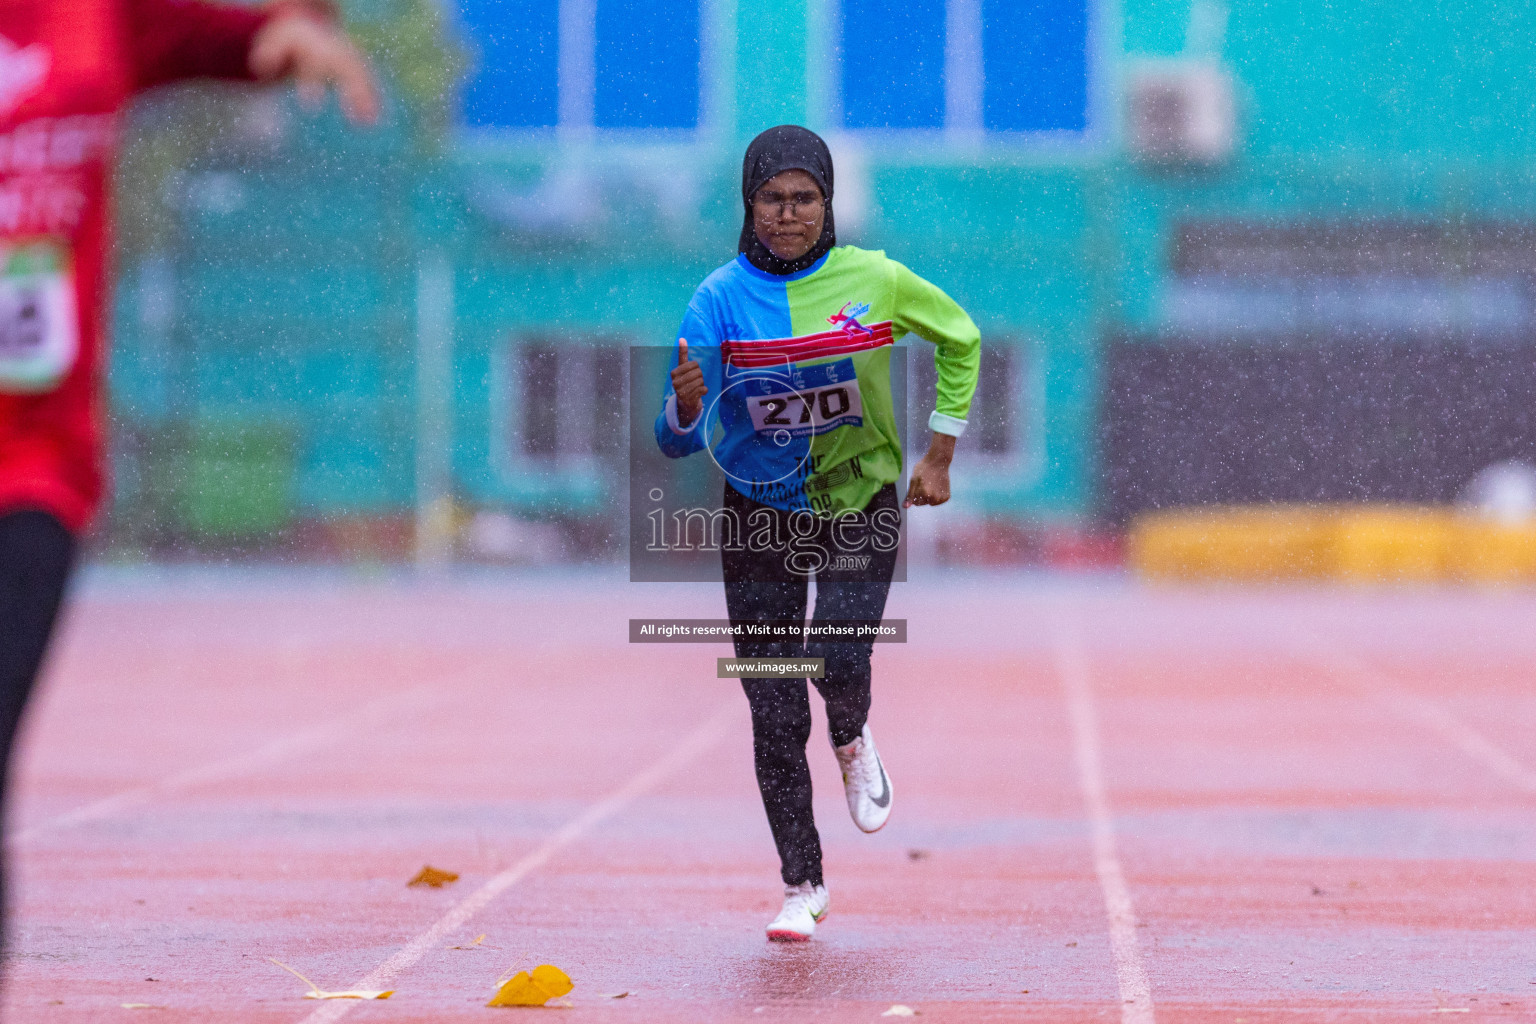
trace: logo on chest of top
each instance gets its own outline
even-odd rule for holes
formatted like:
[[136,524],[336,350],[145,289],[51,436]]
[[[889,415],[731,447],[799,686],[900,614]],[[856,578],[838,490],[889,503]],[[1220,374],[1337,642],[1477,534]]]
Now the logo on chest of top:
[[50,51],[36,43],[20,48],[4,36],[0,36],[0,115],[8,114],[40,88],[47,76],[51,63]]
[[860,322],[859,318],[868,314],[871,307],[868,302],[850,302],[844,304],[840,310],[827,318],[827,322],[846,333],[858,333],[869,335],[873,333],[871,329]]

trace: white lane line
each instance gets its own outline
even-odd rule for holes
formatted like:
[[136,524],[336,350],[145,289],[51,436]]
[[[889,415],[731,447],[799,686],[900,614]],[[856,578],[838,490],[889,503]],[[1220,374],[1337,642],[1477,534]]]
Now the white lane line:
[[1151,990],[1139,945],[1136,913],[1116,849],[1114,826],[1102,771],[1100,732],[1092,692],[1086,649],[1075,622],[1059,622],[1054,637],[1055,658],[1071,721],[1079,781],[1091,829],[1094,864],[1106,907],[1111,948],[1122,1002],[1122,1024],[1155,1024]]
[[317,726],[280,736],[254,750],[192,768],[152,783],[126,790],[81,806],[56,817],[38,822],[18,832],[7,841],[14,846],[22,845],[48,833],[125,813],[162,798],[195,788],[247,775],[296,755],[321,747],[347,734],[377,723],[411,704],[420,708],[433,702],[439,691],[436,687],[420,686],[370,701],[354,712]]
[[[389,987],[394,978],[420,961],[429,952],[440,947],[444,939],[464,925],[506,891],[551,860],[554,855],[570,845],[719,742],[738,712],[738,701],[731,701],[659,760],[564,825],[542,845],[488,881],[354,985],[354,989],[382,990]],[[301,1024],[333,1024],[359,1004],[352,1001],[333,1001],[318,1008],[304,1018]]]
[[1436,702],[1410,692],[1357,655],[1337,648],[1323,648],[1317,654],[1331,674],[1382,703],[1400,717],[1436,732],[1472,759],[1527,793],[1536,793],[1536,773],[1480,732],[1467,724]]

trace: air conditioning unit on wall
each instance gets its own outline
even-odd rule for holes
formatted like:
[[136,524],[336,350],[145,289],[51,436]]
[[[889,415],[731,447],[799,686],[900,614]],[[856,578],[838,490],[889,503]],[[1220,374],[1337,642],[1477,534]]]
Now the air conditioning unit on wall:
[[1213,61],[1147,62],[1129,69],[1126,81],[1127,142],[1131,155],[1141,163],[1168,166],[1214,166],[1229,160],[1236,145],[1236,112],[1232,77],[1226,69]]

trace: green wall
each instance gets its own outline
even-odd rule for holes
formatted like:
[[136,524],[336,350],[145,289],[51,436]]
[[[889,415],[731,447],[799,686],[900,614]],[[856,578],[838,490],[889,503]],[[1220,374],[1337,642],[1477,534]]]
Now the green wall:
[[[280,153],[260,160],[207,156],[187,169],[192,178],[221,173],[239,179],[243,200],[224,212],[184,208],[172,242],[154,255],[174,268],[179,319],[166,338],[145,327],[137,253],[124,260],[116,313],[115,408],[130,438],[179,422],[258,420],[294,435],[294,514],[403,514],[413,506],[415,254],[429,248],[445,251],[455,270],[455,487],[466,502],[587,514],[623,497],[622,483],[577,473],[509,474],[492,463],[493,354],[513,336],[596,337],[668,345],[694,284],[735,252],[739,151],[756,130],[788,120],[818,125],[820,4],[735,0],[735,45],[708,64],[717,118],[689,144],[629,138],[567,148],[551,138],[456,141],[436,156],[413,140],[408,116],[365,138],[327,118],[301,123]],[[860,139],[868,215],[843,229],[844,241],[885,250],[951,292],[977,319],[989,343],[1016,345],[1031,379],[1014,399],[1035,433],[1012,467],[958,475],[960,497],[990,512],[1037,519],[1092,516],[1100,345],[1119,330],[1156,330],[1173,226],[1183,218],[1530,217],[1536,130],[1536,16],[1525,4],[1241,3],[1193,10],[1188,0],[1126,0],[1106,16],[1100,72],[1111,86],[1139,59],[1180,55],[1192,40],[1234,74],[1239,98],[1239,153],[1216,171],[1151,172],[1125,158],[1112,112],[1099,143],[1073,148]],[[554,231],[520,220],[515,211],[581,179],[595,214]],[[125,449],[125,509],[144,502],[145,458]]]

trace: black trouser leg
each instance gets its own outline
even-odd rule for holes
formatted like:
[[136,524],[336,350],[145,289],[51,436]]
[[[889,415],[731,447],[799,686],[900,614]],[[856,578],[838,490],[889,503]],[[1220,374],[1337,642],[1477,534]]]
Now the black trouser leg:
[[742,684],[752,710],[754,761],[758,783],[773,836],[781,861],[781,875],[786,885],[797,885],[805,881],[822,885],[822,852],[812,810],[812,783],[806,753],[812,722],[806,680],[802,679],[742,679]]
[[[811,729],[811,715],[805,678],[746,678],[741,681],[752,712],[755,770],[767,817],[781,860],[781,874],[787,886],[807,881],[822,884],[821,848],[812,813],[812,785],[805,750]],[[772,565],[747,565],[727,551],[725,588],[729,618],[736,623],[804,619],[808,591],[806,578],[773,572]],[[738,637],[734,643],[738,658],[804,657],[804,643]]]
[[[821,848],[813,817],[811,777],[805,750],[812,722],[805,679],[758,678],[741,681],[752,711],[755,767],[764,805],[781,860],[783,882],[823,884]],[[860,736],[870,708],[870,643],[815,641],[808,648],[798,642],[736,638],[737,658],[818,657],[826,659],[826,675],[815,683],[825,702],[834,745],[843,745]],[[783,552],[726,551],[722,554],[727,605],[731,622],[804,621],[808,590],[808,578],[787,569]],[[895,562],[895,553],[874,553],[865,569],[826,569],[817,576],[816,622],[834,619],[880,620]],[[765,508],[727,487],[725,502],[745,523],[752,512]],[[870,512],[883,502],[895,507],[895,488],[886,488],[871,505]],[[839,550],[829,529],[816,539],[831,553]]]
[[[825,677],[813,681],[825,702],[832,745],[841,747],[860,737],[870,710],[873,642],[813,639],[807,646],[807,656],[825,659]],[[861,537],[858,531],[843,530],[839,541],[851,544],[856,554],[870,556],[869,564],[861,568],[833,567],[816,574],[817,595],[812,624],[842,620],[878,622],[882,619],[896,560],[896,551],[882,552],[875,549],[867,534]],[[868,515],[883,507],[898,508],[894,486],[881,490],[865,511]]]
[[[26,510],[0,515],[0,799],[8,800],[11,757],[15,736],[45,654],[75,554],[76,542],[69,532],[55,517],[40,511]],[[0,923],[5,921],[5,875],[0,870]],[[0,822],[3,822],[4,806],[0,804]]]

